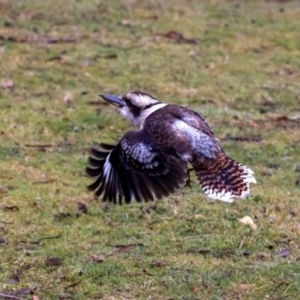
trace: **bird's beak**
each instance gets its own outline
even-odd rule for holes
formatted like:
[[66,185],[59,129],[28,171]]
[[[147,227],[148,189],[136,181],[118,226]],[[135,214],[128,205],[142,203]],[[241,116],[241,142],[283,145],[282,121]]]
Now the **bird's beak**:
[[123,107],[125,105],[123,101],[119,96],[106,94],[101,94],[103,95],[98,95],[100,96],[109,103],[119,107]]

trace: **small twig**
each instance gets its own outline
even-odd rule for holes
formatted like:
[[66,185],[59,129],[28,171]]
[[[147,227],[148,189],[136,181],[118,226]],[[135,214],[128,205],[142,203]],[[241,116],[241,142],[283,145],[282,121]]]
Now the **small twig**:
[[12,36],[6,36],[0,35],[0,40],[3,40],[11,42],[20,43],[45,43],[49,44],[58,43],[70,43],[75,42],[79,40],[79,38],[73,36],[65,37],[20,37],[20,38]]
[[47,239],[53,239],[62,237],[62,235],[58,235],[54,236],[44,237],[41,238],[36,241],[32,241],[32,242],[24,240],[21,240],[22,243],[35,244],[40,244],[41,241]]
[[12,295],[0,293],[0,297],[2,298],[6,298],[18,300],[25,300],[23,298],[17,297]]
[[2,205],[4,206],[0,206],[1,209],[8,210],[19,210],[18,206],[10,206]]
[[194,44],[198,44],[199,40],[200,39],[193,38],[189,38],[185,37],[182,33],[175,31],[170,31],[166,33],[154,33],[155,35],[162,36],[166,38],[172,39],[179,42],[182,42]]
[[220,140],[225,140],[242,141],[259,142],[263,141],[261,140],[263,139],[259,136],[235,136],[237,137],[233,136],[227,135],[225,137]]
[[44,184],[51,183],[57,181],[54,179],[50,179],[46,180],[42,180],[31,183],[33,184]]
[[81,280],[79,280],[65,287],[65,289],[66,289],[77,286],[77,285],[81,283]]
[[105,255],[107,256],[111,256],[125,252],[126,252],[132,249],[135,246],[124,246],[126,247],[121,247],[114,251],[109,252]]
[[98,55],[94,56],[94,60],[101,59],[113,59],[117,58],[117,54],[111,53],[113,54],[102,55]]
[[19,142],[15,141],[13,142],[19,147],[24,149],[29,148],[37,148],[41,151],[45,151],[46,148],[52,148],[56,146],[49,144],[29,144],[27,143],[23,144]]
[[145,246],[141,243],[138,243],[134,244],[125,245],[113,244],[106,244],[107,246],[119,248],[117,250],[113,251],[107,253],[106,256],[111,256],[128,251],[132,248],[136,246]]
[[144,244],[140,243],[130,244],[126,245],[118,244],[111,244],[107,243],[106,245],[111,247],[115,247],[119,248],[128,247],[140,246],[144,246]]
[[143,269],[143,273],[149,276],[156,276],[156,274],[152,274],[150,273],[145,269]]
[[102,47],[109,48],[117,48],[117,49],[122,51],[126,51],[142,47],[146,45],[145,43],[137,44],[132,44],[131,46],[125,47],[119,46],[115,44],[108,43],[108,44],[101,43],[97,41],[97,44],[101,45]]
[[44,148],[49,148],[54,146],[50,144],[23,144],[23,146],[28,147]]
[[38,240],[40,242],[42,240],[49,239],[53,239],[62,237],[61,233],[60,235],[45,237],[43,237]]

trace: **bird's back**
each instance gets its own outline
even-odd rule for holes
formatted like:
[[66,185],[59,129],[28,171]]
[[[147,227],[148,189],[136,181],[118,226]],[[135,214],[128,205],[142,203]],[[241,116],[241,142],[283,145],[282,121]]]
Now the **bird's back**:
[[175,153],[185,161],[191,161],[194,159],[200,159],[204,156],[211,157],[215,157],[214,152],[220,149],[217,139],[214,137],[213,133],[202,116],[195,112],[181,106],[169,104],[149,115],[144,124],[144,128],[150,135],[155,143],[165,151]]

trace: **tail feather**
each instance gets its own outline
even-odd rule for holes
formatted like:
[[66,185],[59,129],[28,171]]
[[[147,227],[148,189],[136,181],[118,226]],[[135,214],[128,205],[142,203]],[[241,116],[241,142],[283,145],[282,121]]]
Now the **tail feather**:
[[216,199],[227,202],[233,202],[234,197],[245,199],[251,192],[250,187],[250,183],[256,183],[256,180],[254,176],[254,172],[249,168],[233,160],[222,153],[215,159],[209,159],[199,162],[194,162],[193,166],[200,184],[205,194],[212,199]]

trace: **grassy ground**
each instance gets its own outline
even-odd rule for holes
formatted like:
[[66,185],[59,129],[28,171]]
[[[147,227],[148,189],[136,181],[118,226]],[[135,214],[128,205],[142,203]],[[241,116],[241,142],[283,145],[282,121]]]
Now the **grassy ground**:
[[[16,299],[274,299],[299,299],[300,259],[300,99],[300,6],[298,1],[150,1],[108,1],[0,0],[0,199],[0,299],[5,294]],[[193,186],[156,204],[149,214],[143,212],[138,204],[127,206],[104,206],[85,190],[90,181],[84,174],[89,148],[100,141],[110,142],[129,128],[116,109],[105,105],[98,97],[99,93],[122,93],[132,89],[140,89],[168,102],[186,105],[205,116],[228,155],[246,164],[255,171],[258,182],[249,198],[230,204],[207,201],[193,176]],[[238,220],[247,215],[256,223],[256,230]]]

